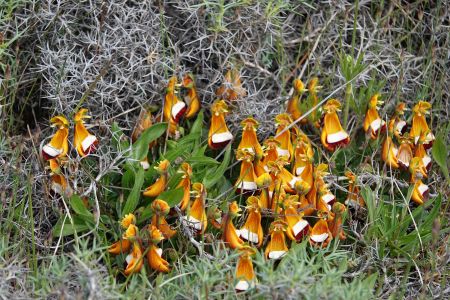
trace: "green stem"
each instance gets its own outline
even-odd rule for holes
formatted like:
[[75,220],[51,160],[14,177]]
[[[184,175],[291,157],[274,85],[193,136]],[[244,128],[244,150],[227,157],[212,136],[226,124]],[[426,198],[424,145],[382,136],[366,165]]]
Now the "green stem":
[[349,112],[350,102],[352,94],[352,84],[350,83],[348,84],[347,84],[345,92],[345,98],[344,117],[344,122],[343,122],[345,131],[347,128],[348,118]]

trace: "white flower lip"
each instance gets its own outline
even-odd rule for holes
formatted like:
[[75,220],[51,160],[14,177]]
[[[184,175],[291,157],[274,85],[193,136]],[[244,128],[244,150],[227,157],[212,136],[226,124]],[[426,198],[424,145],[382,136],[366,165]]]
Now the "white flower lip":
[[237,188],[244,190],[250,190],[248,191],[257,190],[257,186],[255,182],[242,181],[238,184]]
[[195,218],[191,216],[183,216],[182,219],[183,217],[186,221],[187,225],[197,230],[201,230],[202,228],[202,223],[200,221]]
[[252,232],[245,228],[244,228],[239,231],[240,235],[243,239],[247,240],[252,243],[256,243],[255,244],[259,242],[259,239],[257,234]]
[[328,237],[329,236],[328,233],[325,233],[321,234],[311,235],[311,240],[315,241],[313,242],[321,243],[325,241]]
[[372,127],[373,132],[377,132],[383,125],[384,127],[385,121],[379,118],[375,120],[370,124],[371,129]]
[[245,291],[249,289],[250,288],[250,284],[246,281],[245,280],[241,280],[236,284],[235,289],[241,291]]
[[172,118],[177,118],[179,113],[184,109],[186,105],[185,103],[180,101],[181,102],[178,102],[174,105],[173,106],[171,112],[172,110]]
[[278,147],[276,149],[279,156],[287,156],[288,158],[290,157],[290,153],[287,149],[283,149]]
[[421,184],[418,188],[419,191],[421,195],[424,195],[425,192],[428,191],[429,187],[427,185],[423,184]]
[[96,136],[92,135],[88,135],[82,142],[81,146],[82,146],[83,151],[87,151],[97,140]]
[[337,143],[342,141],[348,138],[348,134],[344,131],[339,131],[339,132],[331,134],[330,133],[327,137],[327,142],[333,144],[333,143]]
[[280,251],[270,251],[268,255],[269,258],[272,259],[279,259],[283,257],[285,254],[286,256],[287,251],[282,250]]
[[300,221],[296,223],[293,227],[293,231],[295,236],[299,233],[305,229],[305,227],[309,225],[307,221],[305,220],[300,220]]
[[212,143],[217,144],[222,143],[228,141],[230,141],[233,137],[233,136],[228,130],[227,132],[217,133],[212,135]]
[[296,175],[299,176],[302,174],[305,168],[306,167],[299,167],[297,168],[296,169]]
[[335,196],[333,194],[329,193],[327,195],[326,193],[323,197],[322,195],[322,199],[323,199],[326,204],[327,202],[327,204],[335,199]]
[[62,149],[58,149],[54,147],[49,144],[47,144],[43,147],[42,151],[46,153],[49,157],[53,158],[56,157],[61,154],[63,150]]

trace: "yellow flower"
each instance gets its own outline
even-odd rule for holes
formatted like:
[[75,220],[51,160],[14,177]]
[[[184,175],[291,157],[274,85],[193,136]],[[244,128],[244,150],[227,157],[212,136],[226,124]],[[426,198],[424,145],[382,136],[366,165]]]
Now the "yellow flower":
[[244,246],[238,250],[240,254],[236,269],[236,278],[238,281],[235,287],[236,291],[240,292],[245,291],[254,286],[256,279],[255,273],[253,267],[251,256],[255,254],[256,250],[249,246]]
[[229,101],[233,101],[246,96],[246,90],[242,86],[240,75],[238,71],[234,69],[229,69],[225,75],[224,82],[217,90],[215,95],[219,97]]
[[141,269],[143,265],[143,259],[142,250],[140,244],[137,242],[133,242],[132,245],[133,248],[131,253],[126,257],[127,266],[125,270],[124,269],[124,274],[127,276],[131,275],[131,274],[140,272]]
[[248,151],[248,149],[241,149],[243,150],[238,150],[236,155],[238,160],[242,162],[241,163],[240,174],[235,184],[238,193],[243,193],[252,192],[257,190],[256,179],[256,174],[255,174],[252,162],[254,158],[253,153]]
[[153,225],[149,227],[150,245],[147,254],[147,260],[150,267],[154,270],[165,273],[169,272],[169,263],[161,257],[162,253],[162,249],[157,247],[157,244],[164,239],[164,238],[160,230],[159,230]]
[[179,204],[179,207],[181,211],[185,211],[189,204],[190,197],[191,181],[190,179],[192,175],[192,169],[190,165],[188,163],[184,162],[181,166],[179,171],[177,172],[183,174],[180,182],[177,186],[177,188],[183,187],[183,196]]
[[266,139],[263,143],[263,148],[265,152],[265,154],[261,163],[262,167],[267,171],[268,171],[267,164],[274,161],[278,158],[278,153],[277,149],[280,147],[280,143],[276,140],[273,138],[268,138],[270,139]]
[[263,158],[263,151],[261,146],[259,143],[256,133],[259,124],[254,118],[250,117],[242,121],[241,125],[243,129],[242,136],[238,149],[239,150],[247,149],[248,151],[253,153],[257,159]]
[[254,196],[250,196],[247,200],[247,208],[248,214],[247,219],[245,223],[239,231],[241,238],[251,243],[256,244],[257,248],[261,246],[263,241],[263,229],[261,223],[261,204],[258,198]]
[[54,116],[50,121],[54,127],[58,127],[56,132],[51,139],[50,142],[45,145],[42,149],[42,155],[45,160],[49,160],[54,158],[66,156],[68,152],[68,128],[69,124],[67,120],[64,116]]
[[[289,113],[293,120],[295,120],[299,119],[302,115],[302,113],[300,107],[300,100],[303,93],[307,91],[305,87],[303,82],[299,79],[295,79],[293,83],[294,92],[293,96],[289,100],[287,104],[287,113]],[[303,118],[302,123],[303,123],[308,120],[304,119]]]
[[98,145],[98,141],[95,135],[90,134],[84,125],[84,119],[91,118],[87,114],[88,110],[83,108],[76,113],[74,117],[75,124],[74,135],[74,145],[77,150],[78,154],[83,157],[95,151]]
[[361,197],[360,193],[359,188],[356,184],[356,176],[353,172],[349,171],[346,171],[345,174],[349,182],[347,198],[345,202],[346,205],[358,207],[358,206],[363,207],[365,207],[365,202],[363,198]]
[[350,142],[350,138],[346,131],[342,127],[339,120],[337,113],[340,109],[341,105],[339,101],[335,99],[332,99],[327,101],[323,108],[325,112],[324,119],[324,124],[322,129],[321,138],[322,143],[325,148],[330,151],[334,151],[337,147],[346,145]]
[[200,233],[204,233],[207,227],[207,217],[205,207],[206,191],[202,183],[194,183],[192,186],[192,192],[195,198],[192,205],[184,218],[186,219],[186,224]]
[[152,217],[151,225],[155,226],[157,228],[161,231],[165,238],[169,239],[170,238],[177,233],[176,232],[176,231],[172,229],[171,228],[167,222],[165,216],[168,214],[170,210],[170,206],[164,200],[156,199],[152,202],[151,207],[154,213]]
[[423,143],[425,149],[429,149],[432,145],[435,138],[433,134],[429,128],[425,116],[430,113],[429,111],[431,108],[431,104],[427,102],[423,101],[419,101],[413,108],[412,126],[411,128],[410,135],[414,140],[414,144],[417,144],[422,133],[426,133],[426,137]]
[[398,149],[394,143],[390,135],[387,135],[383,142],[382,148],[382,152],[381,156],[383,161],[389,166],[394,169],[398,169],[399,167],[397,156],[398,152]]
[[186,112],[187,108],[186,104],[184,102],[180,101],[177,95],[178,91],[177,90],[178,85],[177,82],[177,78],[174,76],[169,79],[167,90],[165,97],[164,110],[163,108],[164,119],[167,123],[171,119],[174,123],[178,124],[180,120]]
[[303,237],[307,235],[310,229],[309,223],[303,219],[303,213],[299,213],[296,208],[299,203],[297,194],[287,198],[284,203],[284,217],[288,226],[288,228],[286,232],[288,237],[292,240],[297,242],[302,241]]
[[[109,247],[108,252],[116,255],[122,253],[127,253],[131,247],[132,242],[135,238],[137,234],[138,230],[138,228],[132,223],[131,222],[131,218],[135,216],[131,214],[127,215],[126,215],[122,221],[122,227],[124,224],[123,225],[124,221],[126,226],[127,224],[128,226],[122,238]],[[128,221],[130,221],[129,225]]]
[[293,148],[291,138],[291,134],[290,130],[285,130],[292,122],[291,118],[288,114],[284,113],[276,116],[275,119],[275,123],[277,128],[275,140],[279,142],[280,145],[277,148],[277,152],[278,156],[285,156],[289,161],[293,154]]
[[184,98],[184,99],[188,106],[187,108],[185,118],[189,119],[195,116],[199,110],[200,108],[200,102],[198,96],[193,74],[189,73],[184,76],[183,81],[183,87],[187,89],[187,94]]
[[379,133],[383,132],[386,128],[386,122],[380,118],[378,112],[379,106],[384,102],[379,100],[379,94],[374,94],[369,101],[368,108],[363,125],[364,131],[370,135],[371,139],[375,139],[378,137]]
[[270,230],[270,240],[265,250],[265,254],[266,258],[271,259],[276,259],[274,260],[281,259],[288,252],[288,248],[286,244],[285,231],[286,233],[287,223],[281,220],[277,220],[271,223]]
[[130,225],[135,224],[136,224],[136,218],[134,214],[130,213],[124,216],[120,224],[124,229],[128,229]]
[[239,232],[235,227],[233,223],[233,218],[237,216],[240,211],[240,209],[235,201],[230,203],[228,212],[225,216],[223,221],[222,234],[222,240],[232,249],[241,248],[244,243],[239,237]]
[[311,246],[326,247],[332,239],[332,235],[328,227],[327,223],[324,219],[320,219],[313,227],[310,237],[309,241],[311,245]]
[[168,167],[170,166],[170,162],[166,159],[162,161],[161,161],[157,167],[154,168],[158,171],[160,175],[156,181],[151,185],[144,190],[143,195],[149,197],[156,197],[165,190],[168,178]]
[[219,149],[225,147],[233,138],[233,136],[229,130],[226,124],[225,120],[225,116],[228,112],[228,107],[224,100],[218,100],[213,103],[211,107],[212,116],[211,117],[211,123],[208,136],[208,144],[210,148],[215,149]]

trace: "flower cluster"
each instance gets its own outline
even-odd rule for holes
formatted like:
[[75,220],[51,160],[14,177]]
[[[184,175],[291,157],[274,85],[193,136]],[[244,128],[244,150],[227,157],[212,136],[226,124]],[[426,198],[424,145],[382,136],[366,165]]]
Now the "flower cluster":
[[[434,136],[429,127],[426,121],[426,116],[431,108],[431,104],[424,101],[419,101],[414,107],[411,122],[411,130],[407,132],[408,124],[405,120],[406,105],[403,103],[398,104],[393,115],[387,124],[388,131],[383,140],[382,153],[381,158],[390,168],[394,169],[409,170],[414,188],[411,199],[418,204],[422,204],[428,199],[429,187],[422,182],[422,178],[427,178],[427,174],[431,166],[431,157],[427,154],[434,140]],[[381,132],[386,131],[386,122],[379,117],[378,110],[378,105],[382,103],[378,99],[380,95],[374,95],[370,100],[364,123],[364,129],[372,139],[377,139]],[[396,141],[400,144],[397,146]]]
[[[57,130],[48,143],[44,145],[41,152],[44,160],[48,161],[51,174],[51,192],[61,195],[66,194],[71,194],[72,190],[68,184],[67,180],[61,169],[66,163],[69,150],[69,121],[63,116],[55,116],[50,121]],[[80,157],[84,157],[95,151],[98,145],[98,139],[87,130],[84,123],[85,119],[89,118],[87,109],[82,108],[74,115],[74,136],[73,145]]]

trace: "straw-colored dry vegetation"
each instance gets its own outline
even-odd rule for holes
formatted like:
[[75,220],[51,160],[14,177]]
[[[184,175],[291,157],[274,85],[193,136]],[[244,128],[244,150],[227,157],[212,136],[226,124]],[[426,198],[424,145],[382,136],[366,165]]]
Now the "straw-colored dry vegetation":
[[[0,298],[117,299],[208,299],[237,298],[276,299],[357,299],[372,298],[449,299],[449,175],[448,171],[450,14],[448,1],[325,1],[253,0],[229,1],[74,1],[0,0],[0,230]],[[306,187],[299,184],[283,187],[294,199],[277,191],[281,206],[261,207],[263,239],[260,249],[247,248],[231,228],[243,229],[252,204],[240,183],[247,175],[241,167],[247,159],[256,166],[258,155],[238,148],[242,134],[241,121],[252,115],[258,121],[257,138],[261,144],[273,135],[280,138],[288,100],[300,95],[303,119],[285,130],[301,136],[295,127],[306,134],[302,145],[314,153],[309,158],[316,171],[313,186],[321,189],[315,195],[331,194],[344,205],[351,195],[358,205],[329,206],[301,211],[312,230],[297,241],[285,237],[290,250],[280,260],[268,259],[274,227],[289,228],[286,215],[289,201],[306,201]],[[389,136],[395,144],[410,143],[416,157],[429,132],[418,132],[419,143],[388,129],[373,132],[362,129],[368,109],[375,104],[379,117],[389,125],[400,102],[409,108],[401,118],[413,125],[416,112],[412,110],[421,100],[431,103],[425,122],[435,137],[432,149],[424,150],[432,161],[430,170],[424,170],[416,158],[405,170],[385,163],[382,150]],[[170,78],[175,75],[180,83],[186,74],[193,74],[201,110],[176,120],[178,133],[161,120],[173,122],[172,115],[165,116],[163,108],[170,101]],[[216,92],[227,79],[228,70],[239,75],[242,87],[233,86],[237,100],[221,90],[229,108],[224,120],[235,139],[226,147],[217,147],[207,138],[214,111],[218,110]],[[123,236],[130,239],[133,249],[141,248],[145,256],[156,245],[164,250],[162,257],[140,260],[142,267],[126,269],[126,253],[112,249]],[[335,147],[323,143],[321,116],[336,113],[349,139]],[[68,119],[53,119],[68,135],[68,151],[49,163],[50,140],[56,131],[49,119],[62,114]],[[248,291],[238,293],[236,265],[245,255],[252,259],[255,276]],[[193,213],[193,202],[204,196],[209,228],[200,234],[184,218]],[[192,167],[189,204],[185,210],[179,203],[183,192],[178,188],[185,162]],[[341,220],[343,226],[329,233],[330,241],[316,243],[311,237],[319,231],[320,219],[330,226]],[[154,125],[132,139],[133,130],[145,111],[152,111]],[[175,233],[154,229],[150,225],[153,216],[166,217]],[[87,129],[97,140],[92,148],[81,146],[80,133]],[[418,204],[417,184],[421,179],[428,187],[428,200]],[[69,186],[55,192],[55,183],[61,183],[62,175]],[[271,180],[283,181],[276,171],[267,171]],[[161,191],[153,183],[165,176],[166,181]],[[129,213],[133,213],[138,219],[119,223]],[[150,167],[146,172],[138,162],[147,158]],[[257,181],[259,201],[266,186]],[[295,156],[285,168],[294,174]],[[340,99],[341,111],[335,112],[336,102],[329,99]],[[219,219],[225,223],[214,228],[211,221]],[[303,81],[306,89],[299,92],[298,79]],[[378,93],[383,103],[369,100]],[[176,86],[184,96],[190,88]],[[349,170],[356,176],[349,184]],[[317,76],[319,89],[311,84]],[[168,266],[151,265],[155,260]],[[136,226],[136,233],[124,229]]]

